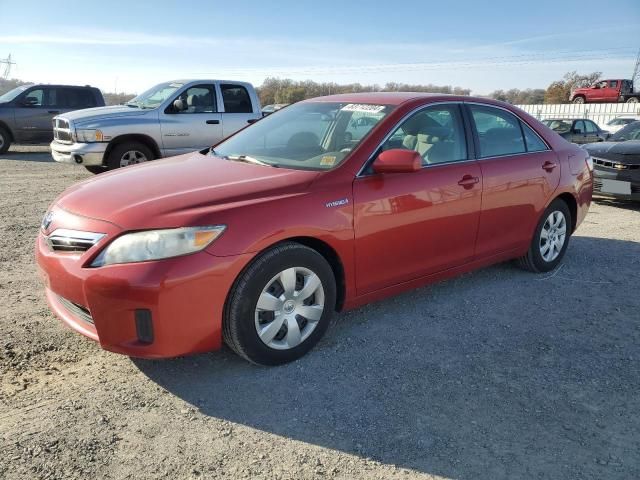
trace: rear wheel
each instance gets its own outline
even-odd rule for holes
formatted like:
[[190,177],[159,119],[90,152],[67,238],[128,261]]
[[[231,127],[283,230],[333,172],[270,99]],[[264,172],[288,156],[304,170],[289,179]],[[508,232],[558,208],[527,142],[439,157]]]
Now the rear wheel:
[[9,132],[5,129],[4,128],[0,127],[0,154],[3,154],[7,152],[11,144],[11,138]]
[[631,97],[626,100],[626,104],[627,103],[635,104],[640,102],[638,101],[640,101],[638,97]]
[[569,242],[572,222],[570,211],[566,203],[562,200],[556,198],[544,212],[538,224],[527,254],[517,260],[521,268],[534,272],[547,272],[553,270],[562,260]]
[[585,97],[581,96],[578,96],[573,99],[572,103],[577,104],[584,104],[585,102]]
[[109,170],[115,169],[141,163],[149,161],[154,159],[154,155],[150,148],[143,144],[142,142],[127,142],[116,145],[109,154],[107,161],[107,165]]
[[321,339],[328,326],[336,303],[336,286],[332,269],[325,259],[315,250],[293,242],[288,242],[277,246],[259,256],[240,276],[229,295],[225,310],[223,334],[225,342],[239,355],[256,364],[269,365],[283,364],[298,359],[310,350]]
[[87,166],[85,165],[86,170],[94,174],[99,174],[107,171],[107,169],[103,166]]

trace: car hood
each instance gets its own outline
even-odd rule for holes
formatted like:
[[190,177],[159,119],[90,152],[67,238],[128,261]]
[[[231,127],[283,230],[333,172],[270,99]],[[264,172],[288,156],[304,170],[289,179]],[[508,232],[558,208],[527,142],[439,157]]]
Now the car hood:
[[66,119],[71,120],[75,123],[78,124],[122,117],[145,115],[155,110],[153,109],[142,109],[119,105],[121,106],[114,106],[98,107],[73,111],[62,114],[60,116]]
[[589,153],[591,155],[600,158],[631,164],[640,164],[640,140],[628,140],[630,141],[616,142],[606,142],[594,143],[583,146]]
[[303,194],[319,172],[277,168],[234,161],[195,152],[188,154],[121,169],[94,177],[69,188],[55,202],[58,207],[77,215],[107,221],[127,230],[203,225],[216,223],[216,213],[228,209],[242,207],[271,199]]

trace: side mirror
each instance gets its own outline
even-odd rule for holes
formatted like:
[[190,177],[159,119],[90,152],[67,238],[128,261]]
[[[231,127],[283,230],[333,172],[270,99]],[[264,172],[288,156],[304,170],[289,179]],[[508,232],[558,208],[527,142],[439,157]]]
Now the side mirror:
[[382,152],[373,163],[373,171],[376,173],[408,173],[418,171],[422,168],[422,158],[419,153],[413,150],[397,149],[393,149]]
[[38,104],[38,97],[28,96],[24,98],[23,98],[21,102],[22,105],[27,106],[34,106]]
[[172,105],[173,105],[173,107],[174,111],[179,112],[186,110],[187,108],[184,101],[183,100],[179,98],[174,101]]

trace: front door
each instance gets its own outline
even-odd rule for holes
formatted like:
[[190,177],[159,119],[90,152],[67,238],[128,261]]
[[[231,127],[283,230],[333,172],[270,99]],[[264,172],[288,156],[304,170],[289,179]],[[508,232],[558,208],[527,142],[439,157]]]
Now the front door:
[[476,258],[485,258],[520,247],[529,243],[540,215],[559,183],[560,175],[560,165],[556,155],[533,129],[506,110],[495,107],[475,105],[471,104],[469,108],[472,122],[476,130],[479,160],[483,181],[482,206],[476,249]]
[[175,108],[173,102],[160,114],[159,118],[162,135],[162,146],[164,156],[172,156],[203,149],[218,143],[222,137],[222,115],[218,112],[214,84],[204,84],[189,87],[177,96],[174,100],[181,100],[181,109]]
[[58,112],[55,106],[55,90],[44,87],[35,87],[24,92],[15,102],[16,139],[17,143],[46,143],[51,141],[53,134],[52,119]]
[[355,246],[357,291],[360,295],[464,264],[472,259],[479,219],[482,179],[478,162],[469,159],[460,106],[454,102],[425,108],[404,121],[379,151],[395,148],[409,148],[418,151],[423,159],[423,167],[419,172],[387,174],[366,173],[354,181]]

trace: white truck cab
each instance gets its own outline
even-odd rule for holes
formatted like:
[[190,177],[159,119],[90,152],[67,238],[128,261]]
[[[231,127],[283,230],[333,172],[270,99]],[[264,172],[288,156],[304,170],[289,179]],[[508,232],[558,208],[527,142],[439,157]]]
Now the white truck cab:
[[262,117],[260,102],[254,87],[246,82],[215,80],[179,80],[159,84],[129,101],[125,105],[95,108],[70,112],[53,118],[54,139],[50,146],[54,161],[81,164],[94,173],[164,157],[177,155],[211,146]]

